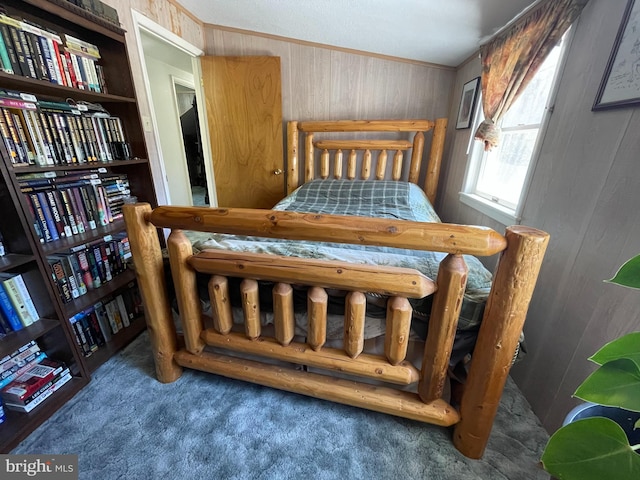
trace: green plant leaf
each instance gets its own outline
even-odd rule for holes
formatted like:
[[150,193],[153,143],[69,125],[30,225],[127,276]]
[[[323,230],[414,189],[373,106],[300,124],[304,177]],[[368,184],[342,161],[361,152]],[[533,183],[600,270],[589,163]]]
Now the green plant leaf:
[[638,289],[640,288],[640,255],[637,255],[626,262],[622,265],[614,277],[607,281],[623,286]]
[[589,359],[599,365],[602,365],[609,361],[621,358],[628,358],[634,361],[640,367],[640,332],[634,332],[623,336],[605,345]]
[[627,438],[621,427],[611,420],[601,417],[593,417],[571,423],[559,429],[549,440],[541,459],[545,470],[552,475],[561,480],[600,480],[604,479],[627,480],[636,480],[640,478],[640,456],[632,450]]
[[633,411],[640,412],[640,367],[633,361],[625,358],[621,358],[605,363],[594,372],[579,386],[574,395],[584,400],[602,405],[618,407]]

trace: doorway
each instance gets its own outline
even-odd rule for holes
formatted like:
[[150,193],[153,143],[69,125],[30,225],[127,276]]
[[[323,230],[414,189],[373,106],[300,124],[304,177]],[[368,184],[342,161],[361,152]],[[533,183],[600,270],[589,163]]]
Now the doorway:
[[[156,190],[160,182],[164,191],[157,194],[161,203],[173,205],[217,205],[206,116],[197,106],[202,103],[203,94],[200,85],[194,80],[200,77],[200,57],[203,52],[138,12],[132,10],[142,70],[143,86],[149,101],[150,118],[142,118],[145,129],[153,135],[157,149],[157,161],[151,163],[155,176],[161,177],[161,182],[156,181]],[[189,127],[189,140],[183,134],[183,114],[188,114],[184,121]],[[193,127],[197,130],[193,141]]]
[[174,89],[177,107],[180,123],[189,179],[192,201],[193,206],[209,206],[210,203],[207,188],[207,182],[200,130],[198,115],[198,109],[197,100],[194,88],[182,84],[178,79],[174,78]]

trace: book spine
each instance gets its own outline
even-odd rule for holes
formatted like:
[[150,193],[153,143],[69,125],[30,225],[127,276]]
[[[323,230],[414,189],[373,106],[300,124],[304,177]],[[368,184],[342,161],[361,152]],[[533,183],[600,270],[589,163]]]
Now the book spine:
[[4,287],[0,281],[0,308],[14,331],[18,331],[24,328],[19,316],[12,303],[7,292]]
[[51,212],[46,196],[43,192],[34,193],[37,197],[49,231],[51,235],[53,241],[59,240],[59,234]]
[[0,376],[5,371],[17,365],[19,366],[24,364],[28,356],[41,350],[40,349],[36,341],[32,340],[0,359]]
[[2,70],[6,73],[10,74],[14,74],[13,67],[4,38],[0,30],[0,58],[2,65]]
[[50,258],[48,260],[52,273],[52,277],[58,289],[61,298],[63,303],[67,303],[71,302],[73,298],[71,292],[70,288],[67,282],[66,276],[60,259]]
[[106,342],[110,341],[113,334],[105,308],[102,302],[98,302],[93,307],[96,314],[101,333]]
[[130,325],[129,317],[128,313],[126,309],[125,303],[122,295],[118,295],[116,298],[117,307],[118,307],[123,324],[124,327],[129,327]]
[[50,387],[45,392],[40,395],[33,401],[26,405],[21,405],[8,402],[5,405],[10,409],[16,410],[25,413],[29,413],[36,407],[42,403],[65,384],[69,382],[72,378],[72,375],[69,373],[61,378]]
[[34,322],[40,319],[40,316],[36,308],[30,293],[27,286],[25,282],[22,274],[16,274],[13,278],[21,295],[27,310]]
[[26,301],[22,296],[15,280],[15,276],[2,280],[3,286],[20,320],[24,327],[30,326],[34,321],[29,312],[26,306]]
[[69,194],[69,198],[72,204],[74,211],[76,215],[76,222],[80,233],[84,233],[86,231],[90,228],[83,204],[79,189],[78,187],[72,187],[68,189]]
[[36,157],[30,138],[26,135],[26,128],[22,121],[22,117],[17,113],[11,113],[15,127],[18,134],[18,137],[24,148],[27,158],[27,163],[31,165],[36,163],[35,159]]
[[45,216],[44,211],[41,206],[39,197],[35,194],[28,194],[27,197],[30,201],[33,207],[34,213],[39,226],[42,233],[42,237],[45,243],[50,242],[54,240]]
[[0,23],[0,32],[2,36],[7,52],[12,69],[12,72],[6,72],[9,73],[13,73],[18,75],[22,75],[22,71],[18,60],[9,26],[4,23]]
[[15,147],[16,153],[16,162],[13,164],[27,164],[28,162],[27,156],[23,146],[19,138],[15,124],[10,111],[4,108],[1,109],[1,110],[11,138]]
[[14,380],[21,375],[27,371],[36,364],[40,363],[44,359],[48,357],[45,352],[40,351],[31,355],[26,359],[24,364],[18,367],[10,373],[4,372],[0,377],[0,389],[5,387]]
[[70,227],[66,223],[58,204],[54,191],[55,190],[50,189],[43,193],[45,193],[48,205],[52,215],[52,218],[60,239],[71,235]]

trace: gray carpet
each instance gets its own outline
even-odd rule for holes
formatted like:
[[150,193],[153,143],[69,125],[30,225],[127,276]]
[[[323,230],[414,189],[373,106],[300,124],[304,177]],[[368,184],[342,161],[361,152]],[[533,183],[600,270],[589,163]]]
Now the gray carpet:
[[176,383],[166,385],[156,382],[146,331],[128,347],[97,370],[90,384],[17,447],[12,453],[79,454],[80,479],[121,479],[385,479],[549,479],[537,464],[548,436],[513,382],[509,380],[485,456],[480,462],[464,458],[451,444],[451,430],[198,372],[186,371]]

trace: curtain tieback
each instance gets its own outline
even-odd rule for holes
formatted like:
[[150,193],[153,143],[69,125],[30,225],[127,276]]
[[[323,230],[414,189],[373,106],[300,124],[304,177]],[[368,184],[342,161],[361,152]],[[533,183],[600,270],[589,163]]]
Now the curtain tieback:
[[484,120],[479,126],[475,134],[474,138],[483,142],[484,144],[484,150],[488,151],[498,146],[500,139],[501,132],[500,128],[496,125],[490,120]]

